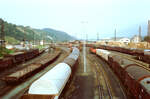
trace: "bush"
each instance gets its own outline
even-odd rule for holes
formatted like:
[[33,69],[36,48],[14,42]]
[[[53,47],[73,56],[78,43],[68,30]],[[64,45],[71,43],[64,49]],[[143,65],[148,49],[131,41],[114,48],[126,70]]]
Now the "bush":
[[0,47],[0,57],[4,57],[2,56],[9,54],[14,53],[14,50],[12,50],[5,48]]

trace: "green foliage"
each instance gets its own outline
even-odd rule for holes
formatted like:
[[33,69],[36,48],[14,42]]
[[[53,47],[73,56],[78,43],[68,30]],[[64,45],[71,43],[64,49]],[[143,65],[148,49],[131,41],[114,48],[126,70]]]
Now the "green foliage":
[[39,45],[35,47],[38,48],[40,50],[44,49],[45,45]]
[[20,42],[19,41],[12,37],[6,36],[5,39],[7,43],[12,44],[19,44]]
[[66,33],[61,31],[54,30],[49,28],[44,28],[46,29],[41,29],[46,32],[47,32],[47,35],[51,35],[49,36],[54,37],[52,38],[56,41],[67,41],[76,39],[72,37]]
[[0,55],[1,59],[4,55],[10,54],[15,52],[15,51],[11,49],[12,50],[9,49],[0,47]]
[[[41,29],[34,29],[28,26],[27,27],[21,26],[17,26],[17,25],[5,22],[4,23],[4,30],[6,37],[7,35],[6,40],[9,42],[7,43],[13,44],[11,43],[15,44],[19,42],[17,41],[23,41],[25,38],[25,40],[33,42],[34,39],[36,39],[36,41],[42,40],[43,39],[48,42],[51,42],[51,39],[48,37],[51,37],[52,38],[54,42],[59,41],[66,41],[74,39],[74,38],[68,35],[67,33],[55,30],[48,28],[40,30]],[[1,24],[0,26],[1,27]],[[0,29],[1,31],[1,28]]]
[[144,39],[144,41],[150,42],[150,36],[145,36]]

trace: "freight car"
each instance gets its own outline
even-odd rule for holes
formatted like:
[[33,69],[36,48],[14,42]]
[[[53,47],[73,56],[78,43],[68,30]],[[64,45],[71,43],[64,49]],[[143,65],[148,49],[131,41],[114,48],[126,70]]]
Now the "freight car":
[[4,70],[12,67],[16,65],[17,64],[19,64],[23,62],[31,59],[39,55],[39,50],[37,49],[33,49],[35,50],[31,50],[26,52],[17,52],[6,56],[2,59],[0,61],[0,70]]
[[39,50],[37,49],[33,49],[35,50],[30,50],[26,52],[18,52],[11,54],[11,56],[13,59],[15,64],[17,64],[31,59],[37,56],[38,56],[39,52]]
[[141,55],[139,58],[139,60],[141,60],[145,62],[150,64],[150,50],[144,50],[144,55]]
[[[101,49],[115,51],[123,53],[132,55],[136,56],[136,59],[143,61],[150,64],[149,58],[150,60],[150,55],[145,54],[146,51],[146,54],[148,50],[142,49],[133,48],[129,48],[114,46],[103,45],[99,45],[95,48]],[[94,45],[93,46],[94,48]]]
[[109,51],[101,49],[96,49],[96,54],[103,57],[103,59],[108,60],[108,55],[111,53]]
[[0,62],[0,71],[5,69],[11,67],[13,63],[13,59],[11,58],[3,58],[5,59],[1,59]]
[[33,63],[35,64],[30,64],[28,65],[24,68],[13,73],[11,73],[11,74],[6,76],[0,79],[2,80],[9,84],[16,84],[25,80],[25,79],[33,74],[34,74],[34,72],[38,71],[42,65],[41,64],[37,64]]
[[140,66],[136,63],[132,61],[125,59],[119,56],[113,55],[112,56],[108,56],[110,60],[107,61],[110,61],[111,59],[112,66],[111,66],[112,68],[119,77],[123,83],[126,87],[129,93],[132,93],[136,99],[149,99],[150,97],[149,88],[150,90],[150,83],[149,85],[150,77],[150,71]]
[[16,72],[10,74],[0,79],[2,80],[9,84],[17,84],[25,80],[27,80],[25,79],[31,76],[39,71],[50,64],[52,62],[60,55],[60,51],[59,51],[53,56],[52,56],[49,54],[47,54],[43,56],[39,59],[35,61],[35,62],[28,65],[24,66],[24,68],[16,71]]
[[28,92],[29,93],[25,95],[21,98],[24,99],[49,99],[47,98],[52,99],[58,99],[58,98],[66,84],[72,72],[72,70],[74,67],[74,66],[78,59],[79,55],[79,51],[78,49],[74,47],[71,54],[66,58],[65,58],[63,62],[58,64],[53,68],[45,74],[40,78],[34,82],[33,83],[30,87]]
[[100,56],[111,64],[110,65],[111,68],[116,74],[120,79],[127,90],[127,92],[132,94],[133,97],[137,99],[150,99],[150,71],[142,67],[136,63],[130,60],[124,58],[120,56],[115,55],[117,54],[112,54],[112,53],[106,50],[96,49],[96,54]]
[[16,53],[12,53],[10,57],[13,59],[14,64],[18,64],[25,61],[26,57],[26,53],[22,52],[14,52]]
[[31,50],[27,52],[26,53],[25,55],[26,57],[25,56],[26,60],[25,58],[26,61],[31,59],[39,55],[39,50],[37,49],[33,49],[35,50]]
[[96,49],[95,49],[91,47],[89,50],[90,50],[90,53],[95,54],[96,53]]

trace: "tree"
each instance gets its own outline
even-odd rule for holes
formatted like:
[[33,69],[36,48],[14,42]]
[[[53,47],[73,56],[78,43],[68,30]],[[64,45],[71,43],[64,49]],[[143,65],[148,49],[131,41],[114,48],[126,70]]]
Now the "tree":
[[145,36],[144,39],[144,41],[150,42],[150,36]]

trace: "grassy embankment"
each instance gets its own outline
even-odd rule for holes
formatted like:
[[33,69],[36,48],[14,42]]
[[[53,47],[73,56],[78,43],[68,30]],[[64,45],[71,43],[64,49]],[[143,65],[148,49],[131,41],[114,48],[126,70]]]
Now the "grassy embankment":
[[6,48],[0,48],[0,59],[4,57],[4,56],[15,52],[14,51],[12,48],[11,50]]

